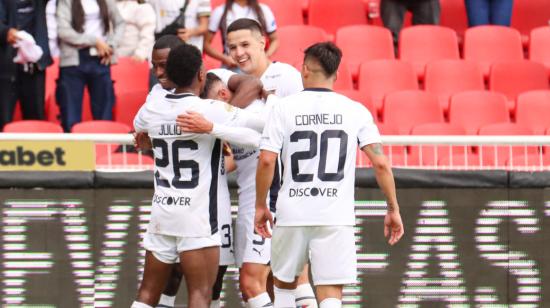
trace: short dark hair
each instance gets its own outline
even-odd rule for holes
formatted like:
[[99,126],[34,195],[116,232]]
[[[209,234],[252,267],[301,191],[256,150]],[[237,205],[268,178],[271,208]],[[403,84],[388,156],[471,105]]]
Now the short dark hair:
[[222,83],[223,81],[215,74],[210,72],[206,74],[206,78],[204,87],[202,91],[201,90],[200,98],[207,99],[210,93],[210,92],[217,83]]
[[185,43],[183,44],[172,48],[168,56],[166,67],[166,72],[169,79],[179,87],[185,87],[190,86],[200,69],[202,64],[202,57],[200,51],[195,46]]
[[168,34],[170,35],[164,35],[157,39],[153,47],[154,50],[165,49],[167,48],[172,49],[184,43],[178,36]]
[[260,23],[253,19],[245,18],[240,18],[231,23],[227,29],[227,33],[228,33],[240,30],[249,30],[252,32],[257,32],[263,35],[264,31]]
[[304,61],[309,58],[313,58],[320,64],[324,71],[327,76],[330,76],[337,72],[339,65],[341,61],[342,53],[340,49],[332,42],[321,42],[313,45],[307,48],[304,52]]

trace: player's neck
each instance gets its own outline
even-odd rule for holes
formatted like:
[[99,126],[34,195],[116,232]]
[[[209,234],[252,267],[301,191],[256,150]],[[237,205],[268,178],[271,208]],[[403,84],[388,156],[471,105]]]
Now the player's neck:
[[174,92],[175,94],[179,94],[188,93],[193,94],[198,96],[200,92],[200,90],[198,87],[191,85],[193,86],[183,87],[176,87]]
[[332,81],[322,80],[304,80],[303,83],[303,85],[305,89],[312,88],[321,88],[333,90],[334,83]]
[[262,76],[268,68],[272,63],[267,56],[265,56],[259,61],[258,65],[251,75],[255,76],[253,77],[261,78]]

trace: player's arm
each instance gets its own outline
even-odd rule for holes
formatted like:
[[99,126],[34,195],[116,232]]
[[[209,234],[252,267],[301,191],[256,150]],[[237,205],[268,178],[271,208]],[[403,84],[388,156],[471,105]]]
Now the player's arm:
[[268,150],[261,150],[258,162],[256,177],[256,197],[255,229],[258,234],[265,238],[270,238],[271,234],[268,228],[273,226],[273,218],[267,206],[266,202],[270,186],[271,186],[277,162],[278,153],[272,152]]
[[257,77],[241,74],[233,74],[229,79],[227,85],[229,90],[233,92],[233,95],[229,103],[234,106],[241,108],[245,108],[249,105],[255,100],[262,97],[263,89],[263,84]]
[[404,230],[397,201],[395,185],[394,179],[390,164],[386,156],[384,155],[382,145],[379,143],[374,143],[363,146],[361,149],[367,155],[373,166],[377,183],[385,196],[387,201],[387,213],[384,222],[384,235],[389,238],[389,244],[393,245],[398,242],[404,233]]

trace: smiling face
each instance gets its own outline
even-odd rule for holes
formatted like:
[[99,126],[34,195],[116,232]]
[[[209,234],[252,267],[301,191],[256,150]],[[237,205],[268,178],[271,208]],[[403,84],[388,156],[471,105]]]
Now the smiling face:
[[160,85],[165,89],[171,89],[175,87],[175,86],[168,78],[166,71],[166,65],[169,53],[171,49],[169,48],[162,49],[154,49],[152,53],[152,60],[151,60],[153,67],[153,72],[155,76],[158,80]]
[[237,62],[240,69],[247,74],[257,75],[258,71],[262,71],[266,69],[262,67],[267,59],[264,51],[265,45],[265,39],[259,32],[243,29],[244,30],[239,30],[228,33],[227,37],[230,56]]

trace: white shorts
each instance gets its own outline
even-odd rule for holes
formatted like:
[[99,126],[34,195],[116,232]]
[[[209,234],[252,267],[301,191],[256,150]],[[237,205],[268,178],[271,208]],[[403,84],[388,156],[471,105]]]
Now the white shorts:
[[357,263],[354,230],[354,226],[301,226],[295,227],[275,226],[272,238],[272,256],[271,265],[274,277],[285,282],[293,282],[298,275],[303,271],[304,266],[310,258],[312,276],[314,285],[333,285],[352,284],[357,282]]
[[155,257],[160,261],[167,264],[179,263],[179,254],[186,251],[195,250],[207,247],[220,246],[220,236],[218,232],[208,237],[180,237],[156,234],[146,232],[143,241],[145,249],[152,252]]
[[225,266],[230,265],[235,263],[234,250],[233,246],[234,242],[231,211],[231,206],[229,202],[225,203],[221,204],[219,202],[218,211],[218,232],[220,236],[221,240],[220,253],[220,257],[219,266]]
[[262,237],[254,232],[254,217],[255,213],[251,212],[243,214],[240,211],[236,219],[235,234],[235,259],[236,265],[240,268],[243,263],[269,264],[271,259],[271,239],[262,238]]

